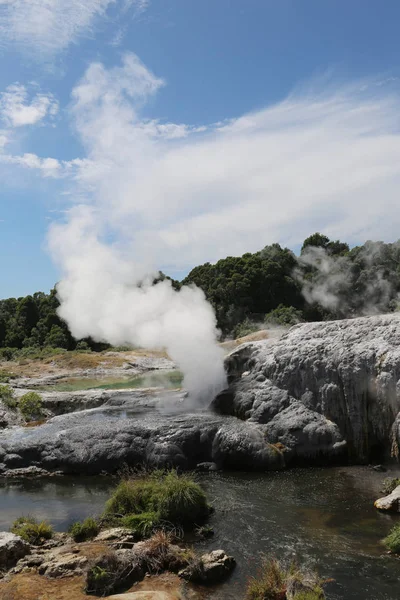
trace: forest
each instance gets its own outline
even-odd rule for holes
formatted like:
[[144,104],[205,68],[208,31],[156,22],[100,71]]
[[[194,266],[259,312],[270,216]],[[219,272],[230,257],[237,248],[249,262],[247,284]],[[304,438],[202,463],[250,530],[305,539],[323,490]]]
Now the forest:
[[[171,281],[176,290],[183,285],[194,284],[202,289],[215,310],[218,325],[223,337],[240,337],[267,325],[290,325],[304,321],[328,320],[397,310],[400,287],[400,242],[388,243],[367,241],[364,245],[351,248],[345,242],[333,241],[318,232],[304,240],[299,256],[275,243],[256,252],[237,257],[228,256],[214,264],[208,263],[194,267],[182,282]],[[56,287],[49,294],[38,292],[25,297],[0,300],[0,352],[6,359],[15,349],[34,348],[54,348],[92,350],[102,350],[108,346],[104,343],[98,343],[91,339],[75,340],[71,334],[67,325],[57,314],[58,303]],[[166,277],[160,273],[160,278],[154,281],[154,285]]]

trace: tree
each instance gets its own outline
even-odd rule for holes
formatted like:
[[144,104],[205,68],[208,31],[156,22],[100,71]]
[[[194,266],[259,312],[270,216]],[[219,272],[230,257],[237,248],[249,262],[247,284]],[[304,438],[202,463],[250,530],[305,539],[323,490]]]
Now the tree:
[[55,348],[61,348],[68,349],[68,338],[66,334],[61,327],[57,325],[53,325],[48,335],[46,336],[44,344],[45,346],[49,346]]

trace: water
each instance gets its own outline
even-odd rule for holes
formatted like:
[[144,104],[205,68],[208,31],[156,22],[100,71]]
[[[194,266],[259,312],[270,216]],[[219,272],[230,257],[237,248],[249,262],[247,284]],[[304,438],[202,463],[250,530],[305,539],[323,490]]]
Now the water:
[[115,377],[109,376],[83,377],[72,377],[64,378],[48,385],[39,386],[35,386],[35,390],[40,391],[63,391],[70,392],[82,390],[97,389],[104,389],[108,390],[117,389],[125,389],[148,388],[152,387],[156,388],[173,389],[180,388],[183,380],[183,374],[179,371],[176,370],[172,371],[160,371],[148,372],[144,375],[130,376],[121,376]]
[[[247,578],[256,574],[263,553],[285,558],[296,557],[299,563],[316,566],[322,576],[336,579],[326,587],[329,600],[398,600],[400,596],[400,560],[387,555],[379,542],[400,517],[381,514],[373,508],[373,502],[379,495],[379,489],[386,474],[377,473],[366,468],[302,469],[266,474],[216,473],[198,475],[200,480],[216,510],[209,523],[215,528],[215,538],[202,542],[198,548],[199,552],[222,548],[236,557],[238,566],[230,580],[222,586],[209,592],[206,597],[218,600],[242,599]],[[42,519],[47,518],[57,530],[65,530],[72,521],[101,512],[115,482],[110,478],[75,478],[23,481],[9,480],[0,482],[0,529],[7,529],[16,517],[28,513]]]

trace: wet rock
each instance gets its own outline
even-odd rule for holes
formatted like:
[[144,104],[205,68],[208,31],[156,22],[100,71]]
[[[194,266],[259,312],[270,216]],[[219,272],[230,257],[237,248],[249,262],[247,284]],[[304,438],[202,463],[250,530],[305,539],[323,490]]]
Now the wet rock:
[[[78,473],[97,474],[103,472],[115,472],[125,463],[131,466],[145,464],[151,467],[174,466],[185,470],[195,468],[198,463],[208,462],[229,468],[269,470],[284,467],[283,456],[269,446],[262,429],[258,424],[244,422],[232,417],[219,416],[205,411],[165,414],[156,410],[153,403],[162,401],[153,395],[149,398],[143,392],[141,396],[128,394],[115,405],[54,417],[39,427],[30,429],[16,428],[5,431],[0,440],[0,474],[5,475],[16,469],[31,467],[66,473]],[[168,401],[172,407],[182,400],[182,395],[162,392],[164,405]],[[130,411],[137,411],[150,401],[152,409],[133,418],[127,416]]]
[[218,465],[214,462],[201,462],[196,465],[196,469],[199,471],[204,472],[208,472],[217,471],[218,469]]
[[20,537],[10,532],[0,532],[0,571],[7,570],[15,566],[20,559],[31,552],[30,545]]
[[295,600],[299,597],[309,597],[315,600],[324,600],[326,597],[317,576],[310,573],[310,574],[299,576],[294,575],[289,577],[287,583],[286,600]]
[[374,506],[378,509],[382,511],[395,512],[400,512],[400,485],[395,488],[395,489],[392,493],[375,501]]
[[196,583],[211,584],[220,582],[226,579],[235,568],[236,562],[234,558],[228,555],[222,550],[216,550],[206,554],[202,555],[198,561],[195,561],[179,572],[179,576],[184,579]]
[[[267,434],[273,439],[281,438],[292,452],[286,458],[302,456],[313,462],[313,457],[337,460],[339,453],[344,461],[347,456],[351,461],[366,462],[371,458],[391,452],[400,456],[400,417],[396,419],[400,409],[400,314],[392,314],[330,322],[297,324],[278,340],[253,342],[237,349],[225,360],[231,388],[213,402],[216,412],[267,425]],[[296,429],[299,434],[291,435]]]

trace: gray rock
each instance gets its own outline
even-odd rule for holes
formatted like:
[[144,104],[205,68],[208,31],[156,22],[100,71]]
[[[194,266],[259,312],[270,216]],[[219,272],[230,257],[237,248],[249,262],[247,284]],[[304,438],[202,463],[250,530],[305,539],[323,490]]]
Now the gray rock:
[[[151,407],[144,408],[136,395],[125,394],[125,400],[119,399],[118,406],[110,406],[54,417],[38,427],[28,428],[17,427],[5,431],[0,438],[0,474],[8,474],[17,470],[33,467],[52,472],[97,474],[104,471],[113,473],[125,464],[134,465],[145,464],[156,467],[174,466],[184,469],[195,468],[198,463],[211,462],[230,468],[269,470],[284,467],[283,456],[268,444],[263,430],[258,424],[241,421],[233,417],[222,417],[205,411],[193,412],[186,414],[169,414],[155,408],[154,397],[150,397]],[[161,393],[165,408],[181,398],[178,394]]]
[[400,418],[396,420],[400,407],[400,314],[385,315],[330,322],[300,324],[293,327],[278,340],[253,342],[237,349],[225,360],[232,389],[215,399],[213,406],[218,413],[235,415],[243,419],[267,424],[267,436],[288,446],[291,457],[325,456],[327,460],[346,454],[350,460],[365,462],[377,455],[389,454],[391,447],[399,454]]
[[88,558],[72,553],[63,553],[65,554],[54,555],[46,558],[48,559],[39,565],[38,572],[45,575],[50,578],[59,578],[68,577],[74,575],[82,574],[88,562]]
[[5,571],[15,566],[18,561],[19,560],[31,552],[29,544],[20,537],[10,532],[0,532],[0,571]]
[[382,511],[395,512],[400,512],[400,485],[395,488],[395,489],[392,493],[375,501],[374,506],[378,509]]
[[179,572],[179,576],[184,579],[195,583],[212,584],[220,582],[228,577],[235,567],[236,563],[235,559],[231,556],[229,556],[222,550],[216,550],[206,554],[202,555],[200,559]]

